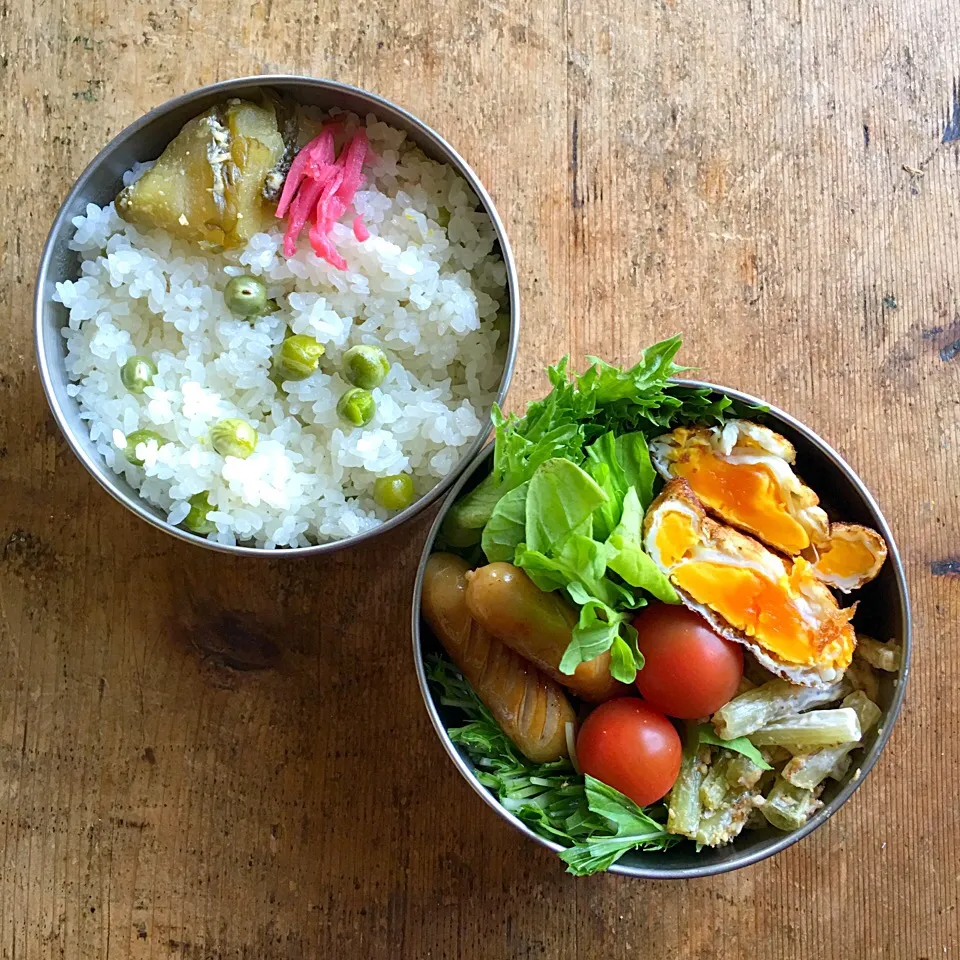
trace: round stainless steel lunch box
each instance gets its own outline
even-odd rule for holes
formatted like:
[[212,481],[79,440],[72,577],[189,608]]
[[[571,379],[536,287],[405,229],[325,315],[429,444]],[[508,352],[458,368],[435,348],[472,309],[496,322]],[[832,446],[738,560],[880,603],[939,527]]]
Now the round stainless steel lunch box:
[[[800,829],[787,833],[771,828],[743,832],[730,846],[704,849],[698,854],[688,841],[661,853],[630,852],[611,867],[611,872],[646,879],[687,879],[713,875],[748,866],[784,850],[824,824],[852,796],[876,762],[890,736],[903,699],[910,668],[911,640],[911,618],[908,590],[899,553],[888,526],[869,490],[842,457],[813,431],[789,415],[739,391],[696,381],[679,381],[689,386],[704,387],[750,404],[768,407],[763,420],[795,445],[800,473],[813,488],[824,493],[824,506],[831,515],[870,526],[882,534],[888,546],[889,556],[879,576],[856,593],[861,605],[856,624],[861,632],[899,643],[904,651],[899,673],[882,675],[879,707],[884,711],[879,725],[866,737],[865,746],[842,783],[830,782],[823,795],[824,806]],[[492,465],[492,446],[481,453],[448,494],[428,536],[417,575],[412,610],[413,654],[421,691],[432,724],[449,758],[484,803],[527,837],[557,852],[563,847],[539,836],[501,805],[495,796],[477,780],[468,756],[449,739],[447,728],[462,723],[462,715],[440,704],[426,676],[425,657],[442,649],[419,613],[425,568],[443,521],[452,504],[486,475]]]
[[[504,367],[497,398],[502,403],[510,383],[516,359],[519,321],[518,286],[514,257],[502,222],[491,199],[473,170],[453,147],[434,130],[402,108],[374,94],[335,81],[299,76],[262,76],[228,80],[207,86],[163,103],[123,130],[93,159],[75,183],[56,216],[41,257],[35,295],[35,338],[39,372],[51,410],[70,447],[90,473],[110,494],[144,520],[185,541],[230,553],[255,556],[277,556],[278,551],[245,545],[229,546],[215,543],[168,523],[164,512],[144,501],[126,480],[107,467],[91,441],[77,402],[67,394],[68,379],[64,364],[65,350],[60,331],[66,324],[66,309],[51,298],[56,282],[77,276],[79,259],[68,247],[73,218],[83,213],[88,202],[102,205],[112,200],[120,188],[122,175],[136,163],[157,157],[187,121],[225,98],[250,96],[267,87],[289,94],[301,103],[327,108],[340,107],[363,116],[374,112],[379,119],[404,131],[431,158],[452,165],[473,189],[493,223],[506,269],[509,301],[509,326]],[[280,550],[292,556],[327,554],[373,539],[421,513],[445,494],[482,447],[489,431],[484,431],[466,450],[453,470],[423,497],[376,529],[346,539],[312,546]]]

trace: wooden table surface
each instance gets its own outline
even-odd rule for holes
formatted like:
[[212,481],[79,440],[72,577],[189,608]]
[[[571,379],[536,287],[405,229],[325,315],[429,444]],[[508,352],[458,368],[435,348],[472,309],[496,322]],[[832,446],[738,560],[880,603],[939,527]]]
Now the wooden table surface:
[[[125,3],[98,0],[0,0],[0,442],[0,958],[522,958],[934,958],[959,955],[960,721],[960,11],[955,0],[532,2],[457,0],[214,0]],[[204,83],[257,72],[303,72],[359,84],[404,105],[446,135],[472,163],[496,200],[516,250],[525,320],[511,406],[544,392],[543,365],[565,352],[627,362],[649,341],[682,331],[685,358],[708,378],[762,395],[814,426],[849,459],[875,493],[899,540],[913,593],[916,649],[905,709],[883,758],[853,800],[817,833],[773,859],[730,875],[693,882],[646,883],[606,875],[580,881],[480,805],[447,761],[424,715],[409,655],[408,606],[429,517],[371,546],[326,560],[239,561],[177,542],[137,520],[98,488],[69,451],[46,408],[33,359],[31,324],[33,280],[44,235],[69,185],[104,142],[155,104]]]

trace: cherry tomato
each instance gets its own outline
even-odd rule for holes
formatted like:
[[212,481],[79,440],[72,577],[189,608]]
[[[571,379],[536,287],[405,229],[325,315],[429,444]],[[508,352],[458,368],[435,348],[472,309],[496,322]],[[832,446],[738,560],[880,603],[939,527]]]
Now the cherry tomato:
[[743,672],[743,654],[740,646],[717,635],[702,617],[684,607],[657,603],[643,609],[633,622],[638,634],[638,646],[645,659],[645,665],[637,674],[636,684],[644,699],[667,715],[678,718],[691,719],[709,716],[734,696]]
[[577,741],[577,754],[581,770],[626,795],[642,807],[659,800],[670,790],[679,772],[681,761],[681,742],[676,730],[665,716],[638,698],[624,697],[605,702],[591,712],[581,726]]

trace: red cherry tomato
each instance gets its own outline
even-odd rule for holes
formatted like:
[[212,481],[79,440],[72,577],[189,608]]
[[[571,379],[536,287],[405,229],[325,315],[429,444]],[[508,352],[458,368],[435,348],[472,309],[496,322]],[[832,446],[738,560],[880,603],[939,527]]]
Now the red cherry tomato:
[[670,790],[679,772],[681,761],[681,741],[674,727],[667,718],[638,698],[624,697],[605,702],[592,711],[581,726],[577,741],[577,754],[581,770],[626,795],[642,807],[659,800]]
[[691,719],[709,716],[731,699],[735,694],[743,673],[743,655],[741,646],[716,635],[702,617],[684,607],[657,603],[643,609],[632,623],[638,632],[638,646],[645,659],[645,665],[637,674],[636,684],[644,699],[668,715],[677,718]]

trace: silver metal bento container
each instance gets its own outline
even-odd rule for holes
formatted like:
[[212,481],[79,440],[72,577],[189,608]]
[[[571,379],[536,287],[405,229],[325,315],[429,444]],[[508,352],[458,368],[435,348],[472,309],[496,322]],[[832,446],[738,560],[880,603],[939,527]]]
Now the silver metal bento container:
[[[630,852],[610,868],[610,872],[646,879],[686,879],[709,876],[748,866],[784,850],[821,826],[849,799],[876,762],[888,739],[902,704],[910,668],[912,622],[907,585],[900,556],[890,530],[869,490],[842,457],[814,432],[788,414],[742,392],[697,381],[677,381],[686,386],[703,387],[750,404],[768,407],[763,420],[795,445],[800,475],[816,490],[824,491],[822,502],[830,515],[873,527],[885,538],[889,556],[878,578],[856,592],[861,605],[856,625],[861,632],[902,644],[903,654],[899,674],[882,674],[879,705],[884,712],[879,724],[866,738],[863,753],[858,753],[850,772],[841,783],[830,782],[823,795],[824,806],[800,829],[787,833],[771,828],[743,833],[727,847],[707,848],[696,854],[693,843],[683,843],[664,852]],[[464,474],[445,499],[427,540],[416,579],[412,615],[413,653],[421,692],[432,724],[448,756],[479,797],[500,816],[536,842],[556,852],[564,848],[541,837],[500,804],[494,794],[478,781],[468,756],[448,737],[447,728],[463,723],[456,711],[441,705],[427,678],[425,657],[442,649],[419,613],[425,569],[444,518],[455,501],[479,482],[491,467],[492,447],[486,448]]]
[[93,159],[75,183],[56,216],[42,254],[35,291],[35,341],[39,372],[51,410],[70,447],[96,480],[121,503],[147,522],[184,540],[225,552],[252,556],[313,555],[333,552],[368,540],[389,531],[427,509],[447,491],[482,448],[490,429],[482,432],[465,451],[451,472],[423,497],[379,527],[350,538],[314,546],[273,550],[251,546],[219,544],[170,524],[161,510],[144,501],[125,479],[107,467],[91,441],[76,400],[68,394],[64,343],[60,331],[66,324],[66,309],[52,299],[55,282],[77,276],[79,259],[68,247],[74,217],[83,213],[88,202],[103,205],[111,201],[122,186],[122,175],[137,162],[156,158],[187,121],[227,97],[246,97],[265,87],[286,93],[300,102],[323,108],[340,107],[362,115],[373,112],[383,122],[401,129],[431,158],[451,165],[473,189],[493,223],[506,270],[509,305],[509,329],[504,368],[496,400],[502,404],[510,383],[516,359],[519,320],[518,287],[514,257],[502,222],[487,191],[461,155],[434,130],[402,108],[374,94],[335,81],[299,76],[277,75],[234,79],[206,86],[163,103],[123,130]]

